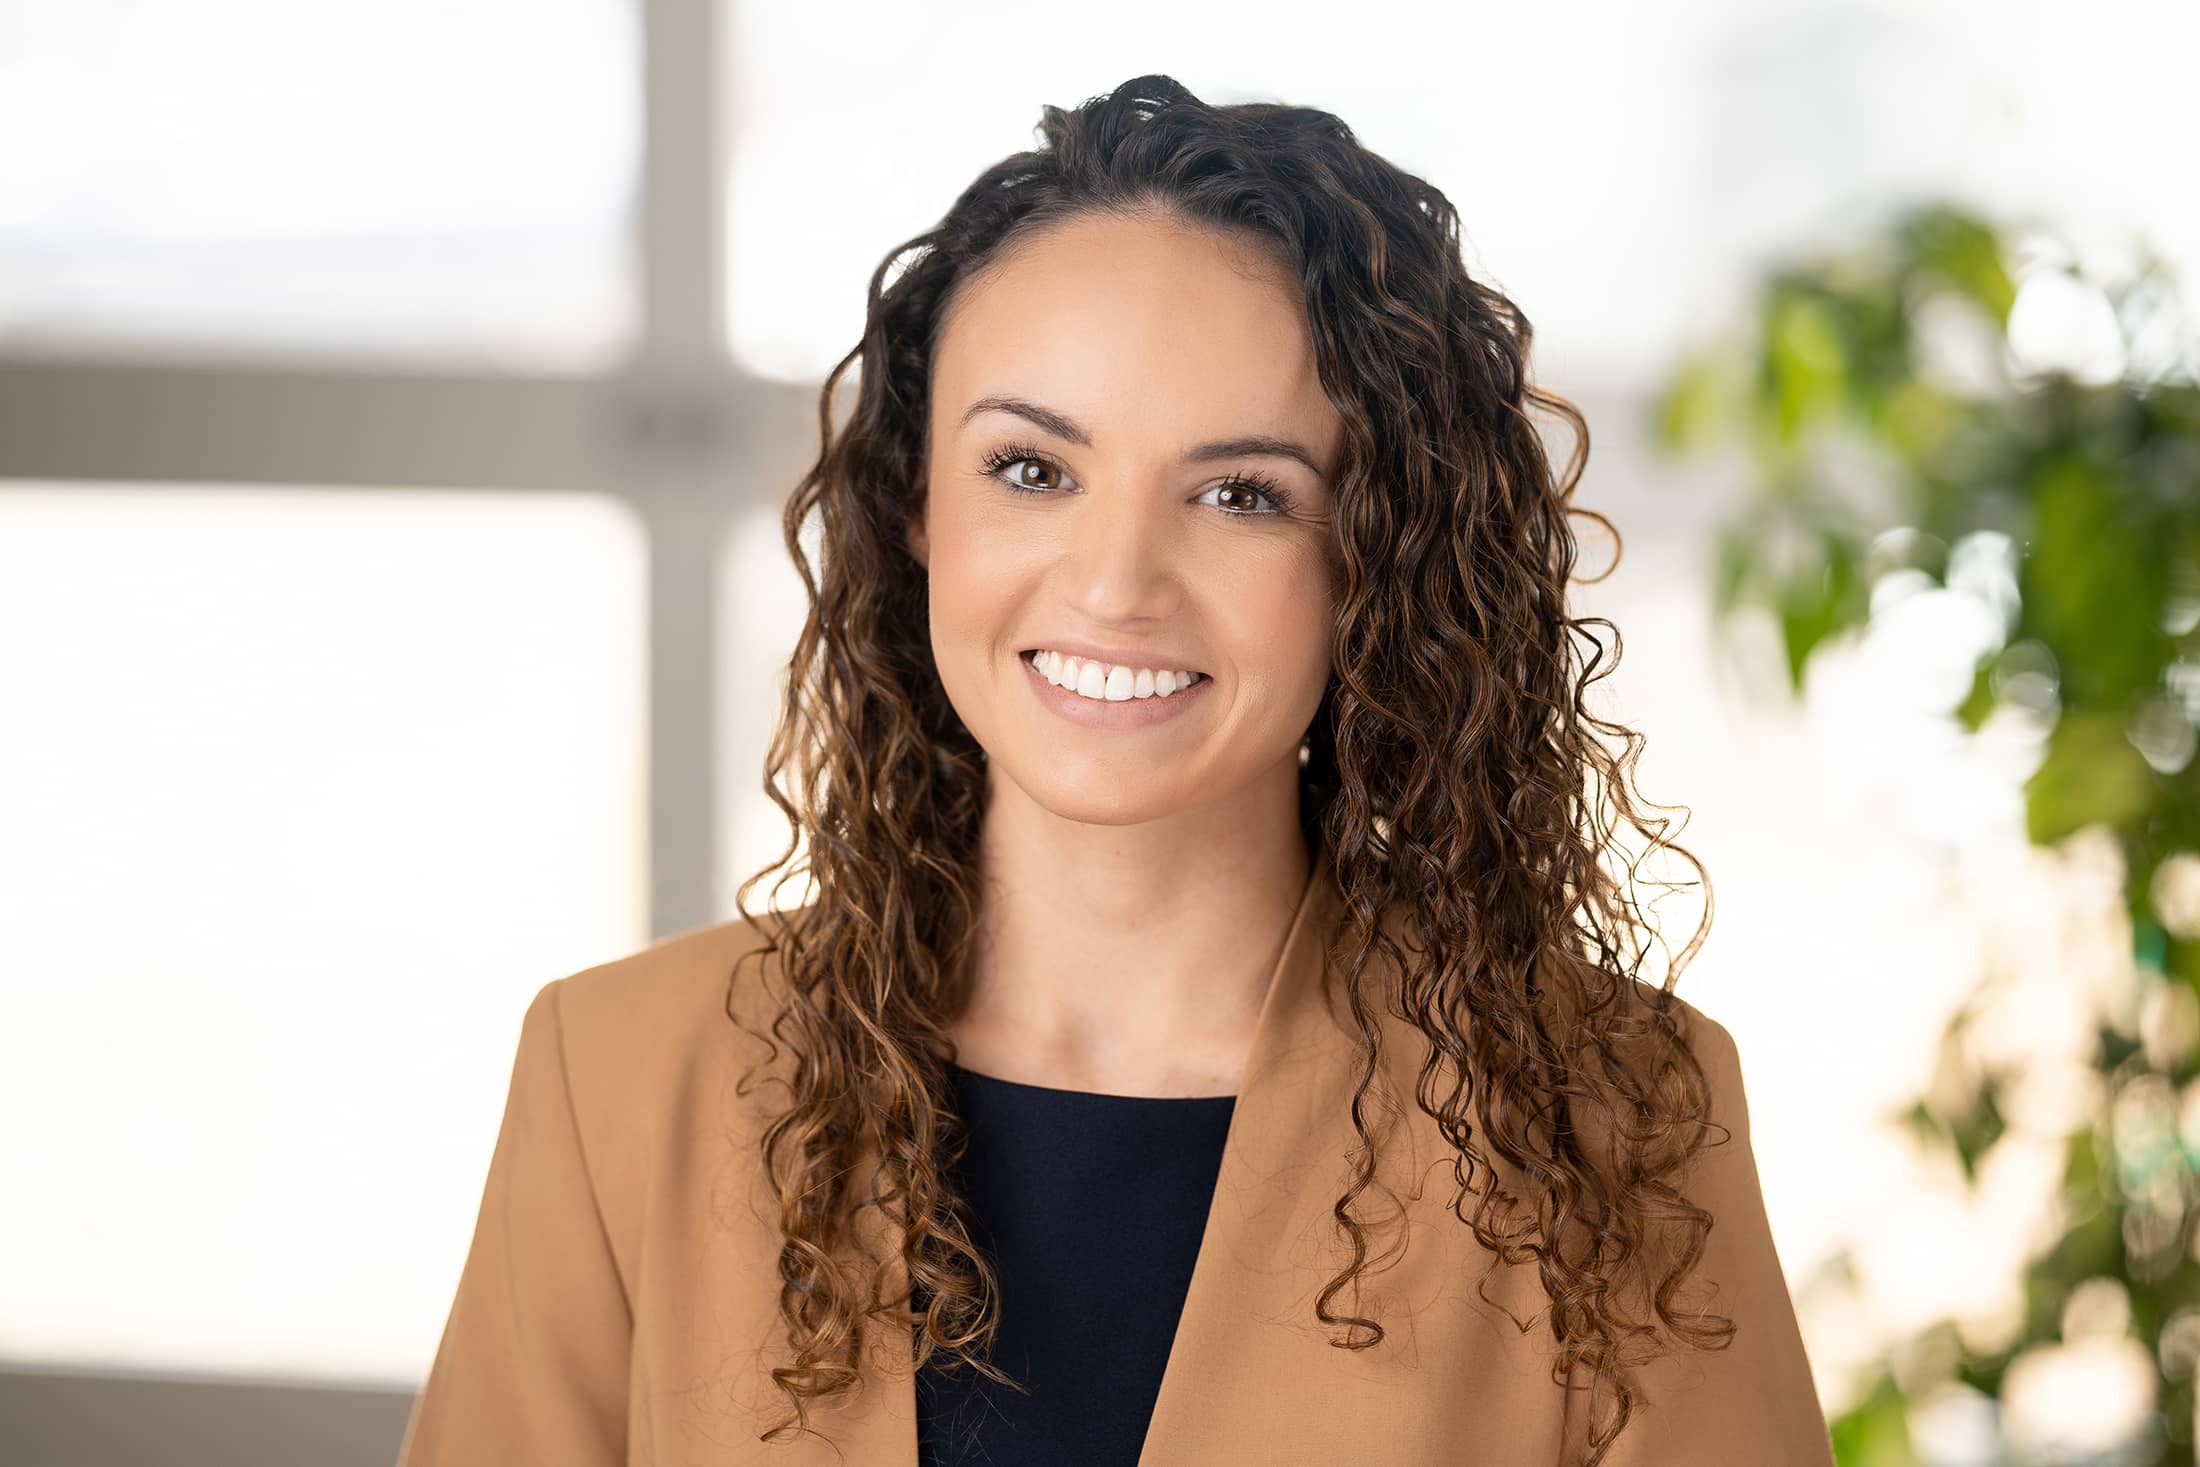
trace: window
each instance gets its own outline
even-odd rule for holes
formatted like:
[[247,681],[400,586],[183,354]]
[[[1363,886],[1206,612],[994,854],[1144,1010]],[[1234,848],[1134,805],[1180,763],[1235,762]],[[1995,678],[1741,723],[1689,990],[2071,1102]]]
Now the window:
[[422,1367],[423,1325],[445,1311],[501,1106],[520,1014],[536,987],[584,962],[628,952],[647,938],[642,540],[624,506],[593,497],[17,483],[0,491],[0,1116],[0,1356],[50,1362],[410,1378]]
[[625,347],[633,325],[627,235],[639,140],[633,11],[618,0],[390,0],[370,6],[284,4],[282,0],[205,0],[187,6],[16,0],[0,31],[0,346],[438,358],[534,367],[598,363]]

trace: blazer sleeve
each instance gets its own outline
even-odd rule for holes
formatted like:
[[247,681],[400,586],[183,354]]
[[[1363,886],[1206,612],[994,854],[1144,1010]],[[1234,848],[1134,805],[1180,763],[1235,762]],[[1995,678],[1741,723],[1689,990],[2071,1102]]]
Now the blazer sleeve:
[[[1736,1331],[1723,1348],[1705,1351],[1667,1338],[1665,1352],[1630,1370],[1637,1395],[1632,1414],[1598,1467],[1671,1467],[1678,1463],[1729,1462],[1764,1467],[1834,1467],[1829,1431],[1766,1213],[1749,1128],[1748,1108],[1736,1043],[1724,1027],[1698,1011],[1692,1015],[1691,1042],[1711,1090],[1711,1119],[1732,1133],[1701,1153],[1681,1190],[1714,1217],[1698,1266],[1676,1298],[1676,1310],[1692,1305],[1732,1319]],[[1579,1368],[1567,1392],[1566,1467],[1585,1461],[1589,1373]]]
[[398,1467],[612,1467],[626,1461],[626,1414],[632,1323],[630,1303],[608,1240],[577,1129],[566,1064],[558,979],[541,988],[525,1013],[501,1121],[468,1254],[428,1377],[415,1401],[400,1449]]

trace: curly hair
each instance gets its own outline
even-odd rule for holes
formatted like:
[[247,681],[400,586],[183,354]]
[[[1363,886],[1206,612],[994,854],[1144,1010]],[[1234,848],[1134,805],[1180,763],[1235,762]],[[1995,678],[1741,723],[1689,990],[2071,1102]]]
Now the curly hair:
[[[1590,1464],[1601,1461],[1637,1403],[1627,1370],[1668,1338],[1716,1349],[1732,1338],[1732,1319],[1673,1305],[1712,1224],[1674,1185],[1705,1141],[1709,1096],[1672,985],[1711,921],[1704,869],[1627,792],[1641,737],[1585,707],[1605,649],[1565,598],[1577,554],[1570,516],[1610,522],[1570,502],[1588,452],[1587,422],[1571,402],[1529,383],[1530,322],[1512,301],[1465,269],[1454,207],[1439,190],[1370,151],[1330,112],[1272,103],[1208,105],[1168,76],[1146,75],[1073,109],[1043,108],[1039,147],[1003,158],[968,185],[937,225],[890,251],[870,278],[863,338],[828,375],[817,406],[821,452],[784,507],[784,538],[810,597],[765,766],[767,791],[795,830],[787,850],[741,885],[737,906],[776,869],[775,893],[806,870],[813,890],[799,920],[770,924],[785,992],[768,1027],[793,1053],[789,1103],[762,1132],[763,1163],[781,1215],[780,1302],[793,1359],[771,1373],[794,1410],[760,1439],[809,1426],[809,1401],[854,1388],[869,1321],[915,1327],[918,1354],[1016,1385],[986,1359],[997,1327],[997,1280],[948,1173],[964,1138],[948,1100],[955,1015],[977,918],[985,756],[943,692],[927,640],[927,581],[904,536],[922,501],[930,372],[940,324],[959,287],[1023,237],[1079,214],[1155,215],[1262,242],[1301,285],[1320,378],[1345,427],[1334,520],[1342,576],[1325,689],[1302,770],[1301,825],[1342,895],[1349,1005],[1361,1042],[1353,1184],[1333,1209],[1350,1258],[1314,1305],[1336,1348],[1365,1349],[1384,1337],[1380,1321],[1331,1309],[1370,1251],[1351,1205],[1376,1174],[1375,1142],[1360,1111],[1379,1062],[1378,1003],[1427,1037],[1414,1097],[1456,1152],[1453,1210],[1501,1261],[1539,1270],[1560,1385],[1578,1368],[1591,1374]],[[1620,818],[1689,861],[1704,888],[1704,918],[1657,986],[1637,975],[1656,934],[1624,879],[1604,868]],[[859,1210],[876,1207],[900,1228],[910,1292],[887,1299],[883,1261],[849,1249]],[[1528,410],[1538,406],[1569,423],[1575,448],[1556,476]],[[1500,1186],[1491,1153],[1524,1180],[1525,1199]],[[878,1161],[867,1196],[852,1181],[867,1147]],[[853,368],[854,406],[837,426],[834,403]],[[814,515],[819,566],[803,546]]]

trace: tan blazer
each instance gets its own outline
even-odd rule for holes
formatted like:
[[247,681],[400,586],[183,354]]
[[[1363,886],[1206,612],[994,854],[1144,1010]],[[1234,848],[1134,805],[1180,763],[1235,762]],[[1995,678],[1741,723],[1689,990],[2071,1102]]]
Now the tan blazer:
[[[727,976],[756,937],[739,919],[689,932],[547,984],[527,1009],[477,1223],[447,1325],[405,1435],[399,1467],[724,1467],[752,1463],[917,1467],[915,1398],[908,1331],[877,1331],[858,1397],[811,1413],[831,1441],[758,1442],[783,1402],[767,1371],[780,1362],[776,1214],[752,1146],[780,1084],[734,1095],[734,1080],[765,1052],[726,1018]],[[1544,1297],[1532,1266],[1500,1267],[1447,1205],[1455,1190],[1452,1150],[1412,1100],[1418,1031],[1390,1018],[1384,1058],[1404,1118],[1383,1144],[1383,1178],[1411,1226],[1396,1264],[1365,1276],[1357,1311],[1382,1319],[1388,1335],[1371,1350],[1335,1349],[1313,1317],[1313,1298],[1340,1266],[1329,1213],[1348,1180],[1356,1048],[1323,957],[1342,899],[1318,863],[1284,942],[1229,1127],[1215,1193],[1139,1467],[1463,1467],[1560,1467],[1577,1462],[1587,1391],[1554,1385]],[[1706,1152],[1685,1191],[1715,1214],[1703,1266],[1738,1334],[1724,1351],[1671,1354],[1635,1372],[1645,1398],[1606,1461],[1613,1467],[1832,1467],[1827,1430],[1762,1202],[1736,1049],[1726,1029],[1690,1009],[1693,1038],[1732,1141]],[[762,1030],[771,1006],[748,964],[732,996],[737,1013]],[[1357,1205],[1371,1223],[1384,1216],[1385,1192],[1371,1187]],[[1531,1330],[1477,1299],[1477,1280]],[[1373,1232],[1373,1257],[1395,1248],[1395,1232]],[[1355,1313],[1349,1290],[1333,1306]]]

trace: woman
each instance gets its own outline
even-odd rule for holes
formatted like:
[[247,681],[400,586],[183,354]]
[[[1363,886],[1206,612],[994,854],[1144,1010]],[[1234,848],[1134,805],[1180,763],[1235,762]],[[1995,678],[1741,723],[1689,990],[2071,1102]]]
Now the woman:
[[[744,915],[547,985],[528,1010],[472,1251],[404,1449],[408,1467],[466,1463],[1337,1463],[1830,1464],[1825,1426],[1757,1185],[1738,1055],[1723,1027],[1635,973],[1648,932],[1615,878],[1592,789],[1641,829],[1611,725],[1587,713],[1565,597],[1586,428],[1571,405],[1528,384],[1529,322],[1462,267],[1452,206],[1319,110],[1207,104],[1155,75],[1042,122],[1043,147],[999,162],[872,277],[865,336],[824,387],[821,456],[786,509],[786,537],[812,599],[766,775],[791,822],[812,899],[788,916]],[[1555,477],[1527,409],[1566,417],[1578,447]],[[845,424],[831,410],[851,366],[859,383]]]

